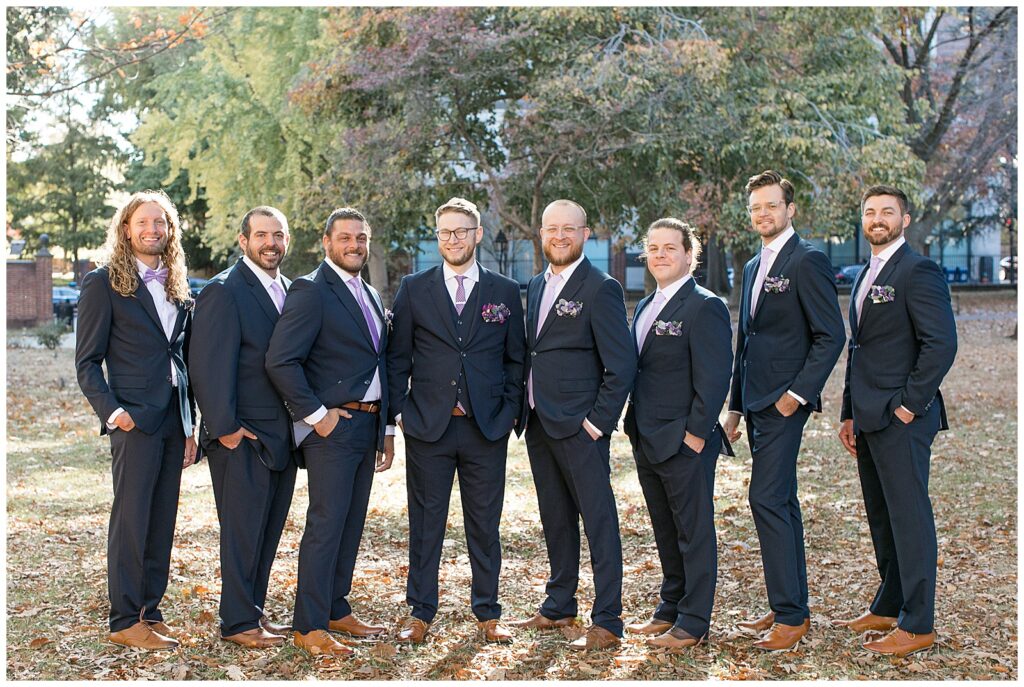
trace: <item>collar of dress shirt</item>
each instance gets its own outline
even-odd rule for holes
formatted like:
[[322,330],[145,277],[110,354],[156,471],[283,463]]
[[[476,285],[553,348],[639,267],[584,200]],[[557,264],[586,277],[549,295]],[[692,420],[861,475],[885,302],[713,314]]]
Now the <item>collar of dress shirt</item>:
[[[470,268],[462,274],[475,284],[479,282],[479,266],[475,259],[474,260]],[[444,279],[447,282],[453,281],[457,274],[446,262],[442,262],[442,267]]]
[[[146,271],[151,268],[143,262],[136,256],[137,270],[140,275],[144,275]],[[158,258],[158,262],[157,266],[154,270],[158,270],[163,267],[162,260]]]
[[357,273],[353,274],[335,264],[329,257],[325,257],[326,264],[330,266],[342,280],[347,285],[352,278],[361,276]]
[[276,282],[283,288],[283,284],[281,282],[280,270],[277,277],[272,277],[263,269],[247,256],[243,256],[243,261],[257,277],[263,287],[269,291],[270,284]]
[[773,258],[778,255],[782,248],[786,243],[795,233],[795,229],[790,224],[782,233],[765,246],[762,247],[772,250]]
[[[581,256],[575,261],[564,268],[559,274],[561,276],[563,285],[569,280],[574,272],[581,263],[585,257],[585,254],[581,254]],[[550,263],[545,272],[545,283],[549,282],[550,276],[553,274]]]
[[879,253],[876,257],[880,258],[883,266],[905,242],[905,238],[902,236]]
[[670,284],[663,289],[659,287],[655,293],[655,296],[659,291],[665,295],[665,303],[672,299],[685,284],[688,280],[692,278],[692,274],[688,274],[683,277]]

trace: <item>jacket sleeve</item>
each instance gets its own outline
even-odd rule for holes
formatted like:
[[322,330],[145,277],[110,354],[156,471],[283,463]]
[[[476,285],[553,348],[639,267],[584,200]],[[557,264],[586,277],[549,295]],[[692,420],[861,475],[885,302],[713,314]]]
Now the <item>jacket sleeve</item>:
[[236,303],[228,287],[218,282],[210,282],[200,293],[196,302],[189,345],[189,364],[191,385],[203,417],[203,421],[212,439],[236,432],[240,426],[237,414],[238,357],[241,339],[241,326]]
[[522,382],[526,349],[524,313],[518,286],[512,286],[509,291],[509,325],[506,329],[506,339],[504,351],[504,393],[506,401],[514,410],[514,417],[519,418],[524,400],[525,390]]
[[840,418],[840,422],[853,418],[852,407],[852,400],[850,384],[851,376],[854,341],[851,335],[847,347],[847,359],[845,368],[844,383]]
[[604,372],[594,407],[586,418],[606,435],[610,435],[614,432],[624,405],[633,386],[637,365],[637,356],[626,319],[623,291],[618,282],[613,279],[606,279],[595,294],[594,311],[590,320],[595,344]]
[[317,284],[308,279],[296,279],[288,291],[283,310],[272,335],[266,356],[266,369],[272,383],[281,395],[294,421],[302,420],[324,405],[309,384],[303,366],[319,334],[323,320],[323,309]]
[[745,343],[745,336],[743,325],[745,302],[744,293],[745,295],[748,276],[746,265],[742,271],[742,280],[739,286],[741,290],[741,296],[739,300],[739,310],[737,323],[735,353],[733,357],[733,368],[729,398],[728,411],[743,413],[742,384],[741,374],[742,360],[741,352]]
[[392,328],[388,342],[387,359],[389,394],[389,404],[387,424],[394,425],[396,416],[401,414],[409,392],[409,379],[412,367],[413,338],[414,326],[407,281],[409,277],[403,277],[393,304]]
[[830,262],[825,254],[817,250],[811,250],[802,258],[799,270],[799,286],[797,295],[811,334],[812,343],[802,368],[789,389],[813,404],[812,400],[819,396],[841,353],[846,339],[846,330],[839,307],[836,287]]
[[76,343],[75,361],[77,377],[80,387],[104,426],[109,417],[121,404],[110,389],[103,373],[102,364],[107,354],[112,316],[111,290],[108,282],[100,273],[91,272],[84,278],[78,303],[78,325]]
[[704,302],[691,326],[690,341],[691,371],[694,395],[686,425],[686,431],[707,440],[715,426],[729,390],[729,373],[732,367],[731,324],[728,307],[716,296]]
[[923,415],[937,392],[942,380],[953,364],[957,350],[957,338],[956,327],[950,301],[949,290],[938,266],[930,260],[921,260],[915,268],[908,282],[907,305],[919,348],[918,356],[902,395],[902,404],[916,415]]

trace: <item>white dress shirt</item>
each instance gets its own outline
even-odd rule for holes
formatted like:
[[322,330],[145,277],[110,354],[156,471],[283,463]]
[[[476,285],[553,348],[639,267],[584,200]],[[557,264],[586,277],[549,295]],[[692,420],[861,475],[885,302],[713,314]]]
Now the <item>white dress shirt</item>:
[[[160,322],[166,337],[170,341],[178,315],[178,306],[167,299],[165,286],[155,279],[147,283],[143,282],[154,302]],[[118,407],[107,420],[107,427],[109,431],[115,429],[114,420],[124,411],[124,407]],[[177,374],[173,361],[169,361],[171,385],[177,387],[178,383]],[[136,257],[139,279],[142,280],[145,272],[151,268]],[[162,262],[158,260],[157,271],[163,267]]]
[[[639,313],[638,317],[648,318],[652,323],[658,316],[665,306],[691,278],[691,274],[688,274],[683,277],[673,282],[663,289],[659,287],[652,298],[650,303],[645,310]],[[664,298],[663,302],[659,306],[654,305],[658,293],[663,294]],[[641,332],[639,326],[636,329],[636,337],[639,346]],[[657,310],[647,314],[646,310],[655,308],[656,306]]]
[[[325,257],[325,262],[338,276],[352,292],[350,281],[354,279],[358,280],[356,287],[363,290],[362,295],[367,302],[373,324],[379,337],[383,326],[382,320],[371,303],[372,297],[365,288],[364,283],[358,273],[354,274],[337,266],[329,257]],[[375,369],[372,381],[361,400],[364,403],[375,403],[380,401],[382,397],[382,392],[379,369]],[[304,419],[304,422],[312,426],[324,418],[328,410],[322,406]],[[395,433],[393,425],[387,425],[386,430],[386,435],[391,435]]]

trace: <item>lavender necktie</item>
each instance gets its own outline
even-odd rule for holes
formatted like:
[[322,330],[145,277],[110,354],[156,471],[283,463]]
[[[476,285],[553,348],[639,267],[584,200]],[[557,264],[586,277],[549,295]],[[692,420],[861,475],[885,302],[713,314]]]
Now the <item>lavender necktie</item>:
[[871,265],[869,271],[858,292],[856,301],[857,321],[859,325],[863,312],[863,304],[866,296],[874,282],[880,269],[883,260],[877,256],[873,256],[870,261]]
[[367,304],[364,296],[361,282],[359,277],[355,277],[347,282],[353,292],[362,312],[369,330],[375,351],[379,350],[379,335],[377,331],[375,320]]
[[285,298],[285,292],[277,280],[271,282],[270,287],[270,294],[279,314],[283,311],[283,309]]
[[[551,309],[553,304],[558,283],[561,281],[561,275],[550,273],[547,279],[538,314],[538,320],[536,332],[538,337],[547,315]],[[531,408],[535,407],[532,382],[533,370],[531,366],[528,382],[528,400]]]
[[455,296],[455,301],[454,306],[458,314],[461,315],[467,301],[464,285],[464,281],[467,277],[464,275],[454,275],[458,283]]
[[643,317],[643,323],[642,328],[637,328],[638,336],[638,350],[642,351],[645,340],[653,325],[654,319],[661,309],[666,299],[664,293],[659,290],[656,294],[650,306],[642,313]]
[[751,297],[750,316],[753,317],[756,311],[756,307],[763,288],[768,269],[769,258],[772,252],[770,248],[764,247],[761,252],[759,267],[753,286]]

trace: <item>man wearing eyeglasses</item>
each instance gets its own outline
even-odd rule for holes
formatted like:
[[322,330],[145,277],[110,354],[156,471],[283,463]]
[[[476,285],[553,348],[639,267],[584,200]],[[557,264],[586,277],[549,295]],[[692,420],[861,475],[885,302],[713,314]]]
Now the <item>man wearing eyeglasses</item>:
[[841,352],[846,337],[831,266],[825,254],[797,236],[791,223],[795,213],[794,186],[776,171],[768,170],[750,178],[746,186],[752,228],[762,239],[762,249],[744,267],[738,331],[728,417],[723,427],[730,442],[739,440],[739,417],[745,417],[752,457],[749,500],[759,539],[770,611],[760,619],[739,623],[743,627],[768,633],[753,645],[767,651],[793,650],[809,629],[808,593],[801,512],[797,496],[796,463],[805,423],[812,411],[821,412],[821,391]]
[[388,352],[391,420],[398,423],[405,435],[409,527],[410,531],[407,600],[413,610],[398,632],[398,642],[422,643],[437,612],[439,602],[438,573],[454,476],[458,474],[472,578],[471,605],[484,641],[511,642],[512,634],[499,623],[498,583],[501,564],[499,529],[504,493],[507,443],[523,403],[522,368],[525,351],[524,321],[518,283],[479,265],[474,252],[484,233],[475,203],[454,197],[435,210],[436,234],[443,264],[403,278],[394,303],[393,329]]
[[574,650],[599,650],[617,645],[622,637],[621,602],[622,560],[617,510],[610,482],[610,435],[614,432],[636,374],[636,352],[627,323],[622,288],[616,280],[592,266],[582,250],[590,234],[585,209],[569,199],[549,203],[542,216],[541,239],[548,268],[530,281],[527,297],[527,352],[525,371],[527,395],[517,432],[524,429],[551,570],[545,600],[534,616],[515,625],[542,630],[572,625],[578,612],[576,596],[579,574],[580,548],[579,518],[583,519],[591,554],[595,592],[589,632],[569,645]]

